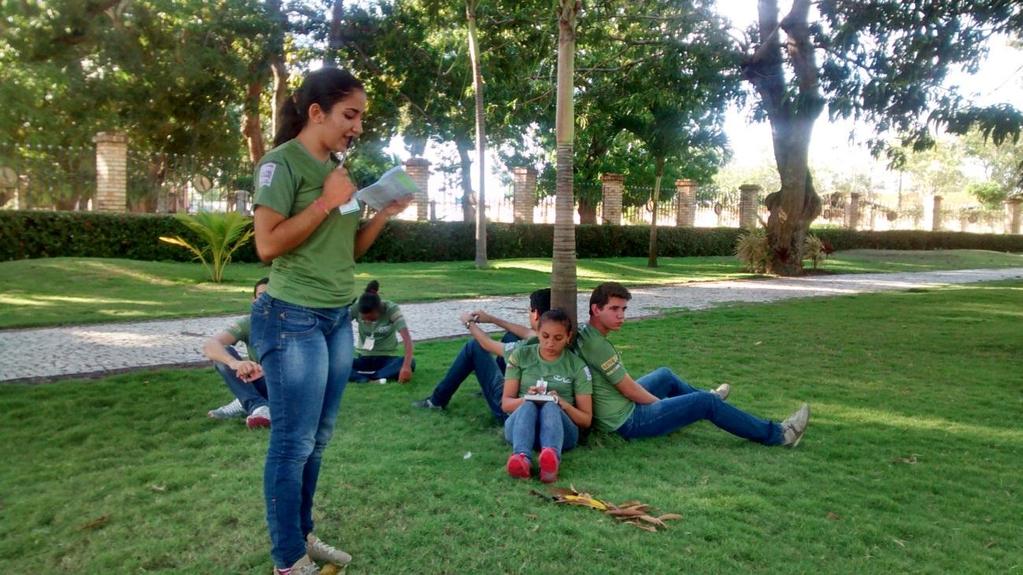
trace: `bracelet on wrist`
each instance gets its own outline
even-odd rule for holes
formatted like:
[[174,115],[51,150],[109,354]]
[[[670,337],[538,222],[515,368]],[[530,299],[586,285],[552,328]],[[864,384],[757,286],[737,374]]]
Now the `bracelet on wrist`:
[[330,211],[325,206],[321,198],[317,198],[313,201],[313,205],[323,211],[325,215],[330,216]]

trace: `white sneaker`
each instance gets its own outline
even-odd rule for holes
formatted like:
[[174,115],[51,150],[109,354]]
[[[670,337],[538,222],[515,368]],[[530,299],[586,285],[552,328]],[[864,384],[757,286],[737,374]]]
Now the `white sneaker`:
[[796,447],[804,434],[807,427],[810,414],[810,408],[805,402],[799,409],[785,420],[781,424],[784,438],[783,445],[792,447]]
[[249,429],[252,429],[264,427],[270,427],[271,423],[271,419],[269,407],[265,405],[255,408],[252,413],[246,419],[246,424]]
[[[288,570],[284,571],[290,575],[319,575],[320,569],[307,554],[305,555],[290,567]],[[274,575],[278,575],[283,572],[275,566],[274,571]]]
[[718,396],[722,400],[726,400],[730,393],[731,388],[728,382],[720,385],[710,392]]
[[335,548],[323,542],[314,535],[310,533],[307,537],[307,556],[317,561],[333,564],[339,567],[343,567],[352,561],[352,556],[341,550]]
[[237,398],[231,402],[216,409],[210,410],[207,414],[209,418],[221,420],[236,418],[244,416],[246,412],[241,403]]

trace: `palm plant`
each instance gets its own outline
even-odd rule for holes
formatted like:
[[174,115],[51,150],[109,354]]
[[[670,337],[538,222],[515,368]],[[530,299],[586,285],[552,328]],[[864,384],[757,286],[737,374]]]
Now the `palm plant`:
[[195,245],[179,236],[160,236],[160,241],[185,248],[192,252],[205,268],[212,282],[219,283],[223,280],[223,272],[231,260],[233,253],[251,239],[254,233],[251,227],[251,219],[236,212],[221,213],[201,212],[195,215],[179,214],[175,216],[180,222],[197,235],[199,239]]

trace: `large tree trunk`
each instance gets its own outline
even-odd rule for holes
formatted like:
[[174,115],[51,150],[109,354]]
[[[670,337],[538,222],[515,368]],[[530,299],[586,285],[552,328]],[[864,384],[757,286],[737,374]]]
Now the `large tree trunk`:
[[[823,109],[824,100],[820,93],[816,63],[808,25],[809,0],[794,0],[789,14],[779,23],[777,0],[758,0],[760,46],[743,64],[744,75],[754,86],[759,94],[771,124],[776,165],[781,179],[781,189],[765,198],[770,213],[766,228],[772,257],[767,271],[781,275],[797,275],[801,273],[803,244],[810,224],[820,213],[821,201],[814,189],[808,166],[808,149],[814,123]],[[780,36],[783,30],[787,37],[784,46],[792,66],[798,88],[796,94],[786,85]]]
[[597,205],[593,203],[587,198],[581,195],[578,199],[578,211],[581,224],[597,224]]
[[343,46],[342,27],[341,25],[343,16],[343,0],[335,0],[331,10],[331,17],[328,32],[328,49],[324,59],[325,66],[336,67],[340,67],[340,53]]
[[574,200],[573,192],[574,118],[574,68],[576,21],[581,5],[578,0],[559,0],[559,36],[557,78],[556,130],[556,214],[554,230],[552,272],[552,308],[559,308],[566,312],[573,321],[577,321],[577,289],[575,231],[573,214]]
[[[263,84],[261,77],[251,80],[247,88],[243,112],[243,121],[242,132],[246,140],[249,159],[253,166],[257,164],[265,153],[265,145],[262,132],[259,110]],[[259,73],[253,70],[254,75]]]
[[652,209],[652,216],[648,252],[648,267],[653,268],[658,267],[657,238],[659,199],[665,163],[665,158],[656,158],[656,167],[655,184],[651,199]]
[[281,124],[280,111],[285,101],[289,98],[288,81],[289,75],[283,54],[276,54],[271,57],[270,64],[273,75],[273,88],[274,92],[272,109],[272,133],[276,136]]
[[471,182],[471,176],[472,162],[468,153],[468,143],[460,139],[455,142],[459,153],[460,167],[460,185],[462,189],[462,195],[461,202],[464,222],[471,222],[475,221],[475,207],[476,201]]
[[275,137],[280,126],[280,111],[284,102],[289,96],[288,81],[289,75],[285,58],[285,35],[289,25],[286,15],[282,12],[281,0],[268,0],[268,10],[271,18],[276,25],[271,43],[268,47],[269,57],[269,62],[273,77],[273,97],[271,115],[271,132]]
[[466,13],[467,19],[469,48],[473,79],[475,106],[476,149],[477,155],[479,195],[475,234],[476,243],[475,264],[477,268],[485,268],[487,263],[486,210],[485,179],[485,127],[482,72],[480,65],[480,56],[476,23],[476,10],[477,0],[466,0]]

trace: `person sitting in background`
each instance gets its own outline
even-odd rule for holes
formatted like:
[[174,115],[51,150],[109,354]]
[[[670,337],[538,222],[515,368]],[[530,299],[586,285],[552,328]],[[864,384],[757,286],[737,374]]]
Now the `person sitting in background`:
[[[460,319],[474,338],[464,345],[444,377],[435,387],[430,397],[412,403],[416,407],[431,409],[444,409],[467,377],[474,373],[480,385],[483,396],[496,420],[502,424],[509,416],[501,409],[506,365],[504,360],[522,342],[536,343],[535,333],[540,317],[550,309],[550,288],[533,291],[529,298],[529,327],[500,319],[480,310],[461,314]],[[496,341],[479,327],[479,323],[490,323],[507,331],[501,341]]]
[[580,429],[587,429],[592,421],[592,379],[589,368],[579,357],[567,349],[573,334],[572,320],[561,309],[551,309],[540,318],[538,327],[539,343],[518,346],[508,357],[502,407],[509,416],[504,427],[505,438],[514,448],[507,461],[506,470],[513,477],[526,479],[532,475],[531,455],[534,448],[540,451],[539,458],[540,480],[545,483],[556,482],[562,453],[575,447],[579,439]]
[[[246,315],[224,331],[207,340],[203,347],[203,352],[206,357],[214,362],[214,366],[235,398],[229,403],[207,413],[208,417],[215,419],[227,419],[246,416],[246,425],[251,429],[270,426],[271,422],[266,385],[256,351],[251,342],[250,333],[251,317]],[[253,292],[253,301],[267,289],[269,278],[262,278],[255,284]],[[244,360],[234,346],[240,341],[246,344],[248,358]]]
[[[358,329],[358,338],[356,344],[356,354],[349,380],[355,382],[377,381],[381,383],[394,379],[404,384],[411,380],[416,365],[413,356],[413,342],[402,313],[398,304],[379,298],[379,282],[373,280],[366,287],[355,306],[359,312],[356,318]],[[398,353],[397,333],[401,335],[404,346],[403,354]]]
[[795,447],[800,441],[808,425],[810,413],[809,406],[805,404],[781,423],[754,416],[725,402],[731,387],[724,383],[712,391],[695,389],[664,366],[634,380],[627,371],[616,348],[608,339],[609,334],[621,330],[631,294],[625,287],[615,282],[606,282],[596,287],[591,294],[588,324],[580,328],[573,344],[573,350],[593,371],[594,426],[601,431],[618,434],[627,440],[663,436],[701,420],[707,420],[719,428],[741,438],[766,445],[782,445]]

